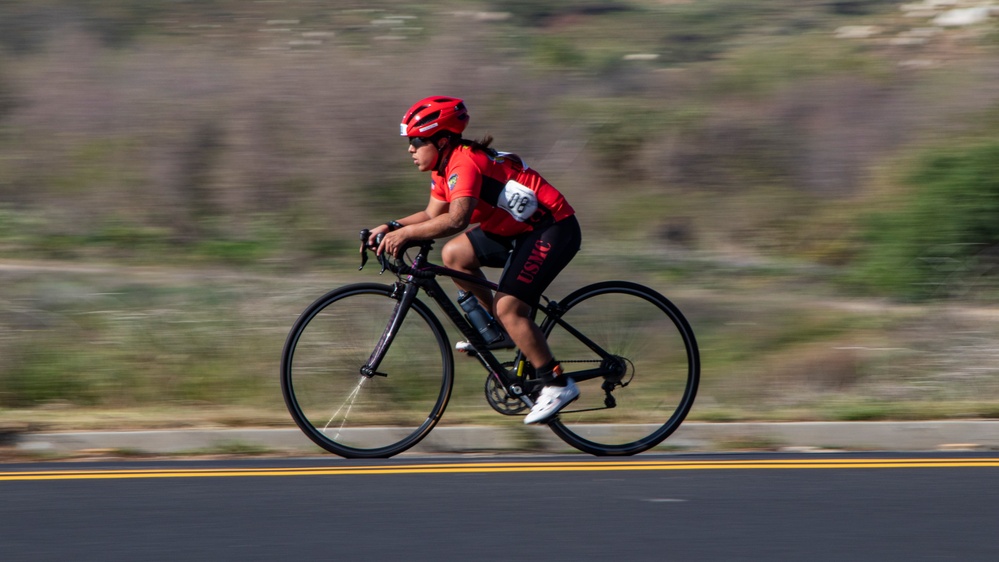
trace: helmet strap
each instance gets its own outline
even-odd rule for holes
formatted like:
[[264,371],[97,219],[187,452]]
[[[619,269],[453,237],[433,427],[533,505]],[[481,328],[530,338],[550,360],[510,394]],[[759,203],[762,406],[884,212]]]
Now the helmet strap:
[[[448,135],[442,135],[434,140],[435,147],[437,147],[438,153],[438,158],[435,166],[435,170],[439,175],[443,175],[451,154],[455,146],[455,144],[451,142],[452,138]],[[445,143],[441,146],[440,139],[444,139]]]

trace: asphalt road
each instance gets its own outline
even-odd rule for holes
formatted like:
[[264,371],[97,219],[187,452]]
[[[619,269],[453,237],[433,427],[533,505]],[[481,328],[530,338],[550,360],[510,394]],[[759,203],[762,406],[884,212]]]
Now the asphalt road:
[[43,463],[0,465],[0,561],[66,560],[515,560],[999,560],[995,523],[999,518],[999,454],[951,454],[693,455],[646,455],[625,459],[599,459],[578,455],[555,457],[404,457],[383,461],[348,461],[334,458],[110,463]]

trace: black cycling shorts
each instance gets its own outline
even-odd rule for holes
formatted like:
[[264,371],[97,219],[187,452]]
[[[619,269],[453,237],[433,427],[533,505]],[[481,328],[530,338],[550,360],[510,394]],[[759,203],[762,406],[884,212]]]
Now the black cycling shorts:
[[579,224],[574,215],[560,221],[544,226],[514,237],[505,237],[483,232],[478,226],[466,232],[480,264],[487,267],[504,268],[498,283],[499,291],[513,296],[533,306],[537,306],[544,291],[580,249],[581,235]]

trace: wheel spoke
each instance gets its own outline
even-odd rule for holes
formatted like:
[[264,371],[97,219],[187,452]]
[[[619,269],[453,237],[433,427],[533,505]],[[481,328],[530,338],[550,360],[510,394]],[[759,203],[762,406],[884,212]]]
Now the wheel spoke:
[[337,418],[346,405],[347,411],[342,418],[336,433],[332,438],[335,442],[340,439],[341,432],[350,414],[350,410],[366,379],[364,376],[359,377],[357,385],[340,406],[332,415],[327,422],[322,431],[325,435],[328,431],[329,427]]
[[[579,382],[581,395],[570,411],[563,412],[550,426],[562,438],[575,447],[596,454],[633,454],[654,446],[663,440],[682,422],[693,400],[699,376],[697,349],[689,326],[672,303],[650,289],[624,282],[608,282],[580,289],[561,303],[567,309],[563,318],[603,350],[622,360],[629,367],[619,380],[626,385],[612,384],[611,396],[615,404],[607,408],[604,382],[616,382],[600,376]],[[548,322],[546,331],[553,353],[562,362],[567,374],[593,368],[579,363],[599,359],[591,344],[584,344],[569,331]]]
[[398,301],[391,297],[392,289],[386,285],[365,284],[345,287],[327,294],[304,312],[289,335],[282,361],[282,386],[289,409],[298,426],[321,447],[347,457],[390,456],[409,448],[425,436],[436,423],[450,396],[453,368],[453,358],[442,326],[427,306],[416,299],[378,369],[389,376],[368,377],[358,374],[359,366],[364,365],[377,345]]

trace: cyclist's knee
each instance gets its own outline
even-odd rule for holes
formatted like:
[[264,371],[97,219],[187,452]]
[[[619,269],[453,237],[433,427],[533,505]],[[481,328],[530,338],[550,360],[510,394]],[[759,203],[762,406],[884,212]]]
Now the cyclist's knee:
[[529,317],[531,309],[530,305],[522,300],[510,294],[500,292],[496,294],[494,302],[495,314],[502,320],[520,317],[525,318]]
[[449,268],[466,270],[474,268],[477,266],[474,250],[467,236],[459,236],[450,240],[442,247],[441,256],[444,265]]

